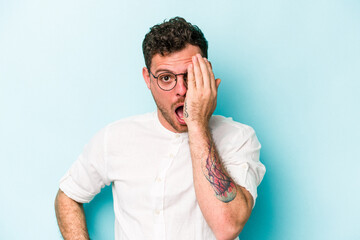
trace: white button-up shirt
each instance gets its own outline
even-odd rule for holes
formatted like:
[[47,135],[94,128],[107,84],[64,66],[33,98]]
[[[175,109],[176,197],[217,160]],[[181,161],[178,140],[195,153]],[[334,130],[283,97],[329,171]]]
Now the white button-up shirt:
[[[158,240],[165,239],[216,239],[214,235],[204,218],[197,202],[193,183],[192,166],[187,133],[173,133],[164,128],[159,121],[156,112],[120,120],[109,125],[96,134],[73,165],[60,182],[60,189],[68,196],[78,202],[82,203],[89,202],[104,186],[112,183],[115,217],[115,240],[121,240],[154,239]],[[258,187],[265,173],[265,167],[259,161],[260,144],[257,139],[254,130],[250,127],[220,116],[213,116],[209,124],[215,144],[222,162],[230,175],[236,183],[246,188],[256,200]]]

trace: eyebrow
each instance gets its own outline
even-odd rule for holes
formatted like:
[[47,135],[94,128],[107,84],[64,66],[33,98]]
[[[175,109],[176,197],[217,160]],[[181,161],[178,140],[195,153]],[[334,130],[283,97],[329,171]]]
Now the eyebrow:
[[162,72],[172,73],[173,74],[178,75],[181,74],[179,75],[183,74],[187,74],[187,72],[181,73],[179,73],[177,74],[172,71],[171,71],[168,69],[159,69],[155,71],[154,74],[157,75],[161,73]]
[[170,69],[159,69],[157,70],[156,70],[154,74],[156,75],[161,72],[167,72],[175,74],[173,73],[175,72],[168,70]]

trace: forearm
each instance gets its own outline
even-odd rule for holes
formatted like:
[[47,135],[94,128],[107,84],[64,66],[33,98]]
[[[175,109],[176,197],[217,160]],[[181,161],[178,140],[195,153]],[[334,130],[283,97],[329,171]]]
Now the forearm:
[[218,239],[234,239],[241,231],[249,217],[252,209],[252,197],[245,189],[237,185],[231,178],[224,167],[219,157],[214,143],[211,137],[210,132],[206,126],[201,127],[189,128],[189,141],[192,161],[194,181],[195,191],[199,205],[206,220],[209,225]]
[[217,239],[235,239],[242,229],[249,217],[252,209],[253,201],[250,193],[243,188],[235,184],[224,167],[218,154],[214,143],[208,128],[209,120],[216,107],[217,99],[217,89],[221,80],[215,78],[210,62],[199,54],[192,57],[192,63],[188,67],[188,87],[184,107],[184,119],[188,127],[189,141],[193,170],[194,186],[197,199],[201,210],[207,222],[213,231]]
[[58,225],[62,235],[65,240],[88,240],[89,238],[88,232],[87,230],[85,217],[84,210],[82,204],[78,203],[65,195],[61,190],[59,190],[55,200],[55,208]]

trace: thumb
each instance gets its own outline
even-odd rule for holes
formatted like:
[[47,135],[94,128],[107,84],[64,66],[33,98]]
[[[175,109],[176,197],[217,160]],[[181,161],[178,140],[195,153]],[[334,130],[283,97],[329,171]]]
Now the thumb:
[[221,78],[220,80],[219,78],[215,80],[216,86],[217,90],[221,82]]

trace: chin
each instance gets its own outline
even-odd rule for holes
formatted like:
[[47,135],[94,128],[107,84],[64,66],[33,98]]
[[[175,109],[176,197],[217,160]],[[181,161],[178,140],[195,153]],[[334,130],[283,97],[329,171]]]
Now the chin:
[[157,103],[158,107],[158,111],[160,111],[160,115],[163,122],[163,126],[167,128],[168,130],[179,133],[187,132],[188,130],[188,128],[185,122],[178,119],[178,117],[175,111],[165,111],[164,108],[159,108],[159,106]]
[[180,123],[178,122],[176,118],[174,119],[170,122],[168,120],[168,122],[172,128],[175,132],[180,133],[187,132],[188,130],[188,128],[186,124]]
[[180,126],[177,130],[176,128],[177,132],[181,133],[188,132],[188,129],[186,125],[180,125]]

